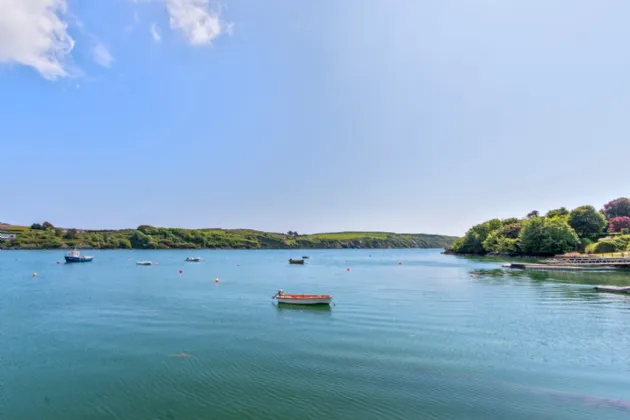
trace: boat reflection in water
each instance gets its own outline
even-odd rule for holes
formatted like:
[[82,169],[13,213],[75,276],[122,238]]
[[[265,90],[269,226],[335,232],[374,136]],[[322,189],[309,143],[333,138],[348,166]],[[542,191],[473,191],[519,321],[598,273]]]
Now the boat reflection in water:
[[284,304],[274,305],[276,308],[278,313],[281,314],[283,313],[286,314],[298,312],[313,313],[319,315],[331,315],[332,311],[331,306],[327,305],[306,305]]

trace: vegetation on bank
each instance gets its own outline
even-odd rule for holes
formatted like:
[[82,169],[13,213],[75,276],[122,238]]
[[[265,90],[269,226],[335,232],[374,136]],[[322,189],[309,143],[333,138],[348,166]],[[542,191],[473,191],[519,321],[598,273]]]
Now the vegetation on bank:
[[602,210],[598,211],[592,206],[584,205],[570,211],[563,207],[552,210],[543,215],[536,211],[530,212],[525,218],[493,219],[472,227],[447,250],[454,253],[469,254],[550,255],[576,251],[590,253],[605,253],[630,251],[630,199],[622,197],[605,204]]
[[85,230],[58,228],[47,222],[42,224],[36,223],[29,227],[21,226],[0,225],[0,230],[17,234],[17,239],[0,242],[0,248],[11,249],[47,249],[70,248],[129,249],[196,249],[201,248],[222,249],[316,249],[355,248],[443,248],[451,246],[457,238],[450,236],[422,234],[401,234],[378,232],[349,232],[302,235],[292,231],[285,234],[242,229],[193,229],[165,228],[142,225],[136,229],[114,230]]

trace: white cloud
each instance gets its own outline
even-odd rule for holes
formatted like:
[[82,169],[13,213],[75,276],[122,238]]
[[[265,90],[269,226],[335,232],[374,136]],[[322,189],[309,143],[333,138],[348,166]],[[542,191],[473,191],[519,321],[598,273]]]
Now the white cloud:
[[17,63],[32,67],[47,79],[69,76],[69,72],[65,62],[73,48],[75,43],[72,37],[67,32],[68,25],[64,18],[67,7],[67,0],[0,0],[0,63]]
[[154,23],[153,23],[150,28],[150,31],[153,38],[156,42],[160,42],[161,40],[161,36],[158,29],[156,24]]
[[105,45],[101,43],[96,43],[92,51],[92,56],[94,61],[101,66],[109,68],[114,60],[113,57]]
[[223,33],[225,28],[224,24],[219,17],[219,11],[211,9],[209,0],[167,0],[167,8],[170,18],[170,27],[183,33],[190,44],[197,45],[209,44],[216,38]]

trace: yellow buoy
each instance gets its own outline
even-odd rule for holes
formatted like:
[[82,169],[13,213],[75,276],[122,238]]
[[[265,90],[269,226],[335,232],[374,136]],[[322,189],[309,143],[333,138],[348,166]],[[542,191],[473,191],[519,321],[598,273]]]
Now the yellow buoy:
[[33,273],[33,277],[36,277],[37,275],[37,273]]

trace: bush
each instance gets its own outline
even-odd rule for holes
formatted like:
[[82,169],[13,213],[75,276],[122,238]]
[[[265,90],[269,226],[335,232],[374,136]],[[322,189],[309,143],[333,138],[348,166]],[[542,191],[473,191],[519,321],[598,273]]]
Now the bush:
[[483,244],[491,233],[501,228],[502,224],[500,220],[496,219],[492,219],[492,220],[473,226],[465,235],[464,237],[457,240],[453,246],[453,249],[457,252],[475,254],[483,254],[487,252],[484,248]]
[[614,233],[615,232],[621,232],[625,229],[626,229],[630,228],[630,217],[624,216],[620,216],[622,217],[616,217],[609,220],[609,223],[608,232]]
[[586,248],[586,253],[591,254],[597,254],[606,253],[619,252],[612,241],[600,241],[589,245]]
[[581,206],[571,211],[568,221],[569,225],[576,231],[580,237],[592,236],[602,232],[606,226],[606,219],[601,213],[597,212],[593,206],[585,205],[586,206]]
[[580,249],[583,251],[587,249],[593,242],[591,239],[587,238],[581,238],[580,243]]
[[523,252],[531,254],[552,255],[576,250],[580,244],[578,236],[563,218],[555,217],[550,219],[543,217],[535,217],[525,222],[519,236],[520,242],[520,247]]
[[603,211],[605,215],[608,219],[625,216],[630,217],[630,199],[623,197],[621,197],[610,202],[604,205]]
[[630,245],[630,235],[615,236],[617,237],[603,239],[593,244],[589,245],[586,249],[586,253],[607,253],[622,252],[627,250]]

